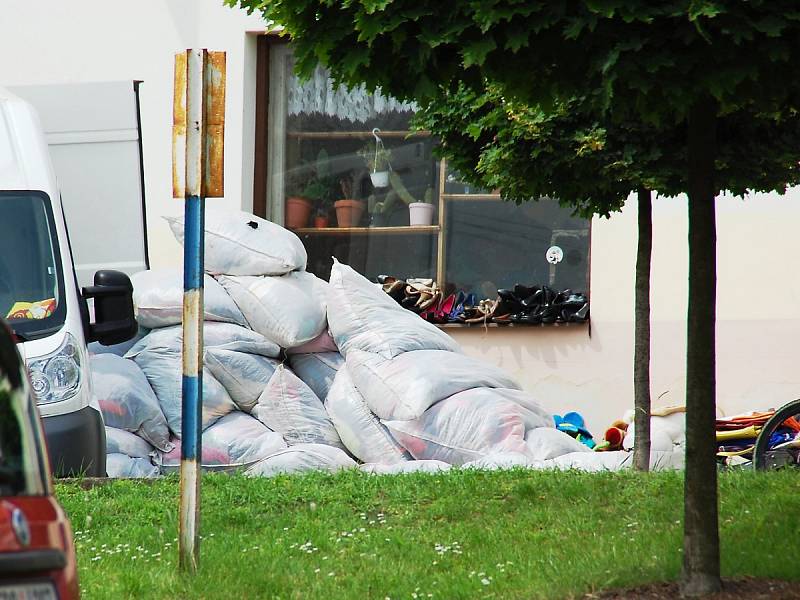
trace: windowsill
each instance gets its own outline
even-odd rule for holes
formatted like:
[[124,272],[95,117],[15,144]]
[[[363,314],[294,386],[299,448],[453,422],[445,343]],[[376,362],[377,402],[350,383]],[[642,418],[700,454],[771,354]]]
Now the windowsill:
[[586,327],[590,324],[590,320],[587,321],[568,323],[536,324],[518,324],[514,323],[500,324],[492,322],[486,323],[454,323],[436,324],[436,327],[444,329],[476,329],[491,328],[506,329],[510,328],[524,330],[530,330],[548,328],[577,327],[578,328]]

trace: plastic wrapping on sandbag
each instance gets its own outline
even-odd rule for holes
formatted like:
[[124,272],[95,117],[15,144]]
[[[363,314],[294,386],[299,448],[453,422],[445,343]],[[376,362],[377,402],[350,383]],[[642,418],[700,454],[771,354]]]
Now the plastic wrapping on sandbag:
[[252,276],[219,276],[219,281],[242,312],[252,329],[285,348],[295,347],[317,338],[326,328],[326,282],[305,271],[297,271],[281,276],[256,277]]
[[[177,436],[181,437],[182,391],[182,358],[180,353],[157,351],[142,351],[133,358],[142,370],[156,395],[170,430]],[[218,419],[236,409],[237,407],[224,387],[216,380],[208,369],[204,366],[202,376],[202,429],[206,429]]]
[[293,371],[313,390],[317,397],[323,400],[327,397],[330,388],[338,371],[344,365],[344,357],[337,352],[324,352],[326,353],[294,354],[289,356],[289,364]]
[[474,461],[462,464],[462,468],[466,469],[489,470],[501,470],[519,468],[530,468],[542,465],[540,461],[534,460],[525,454],[516,452],[502,452],[500,453],[493,453]]
[[408,421],[390,420],[383,421],[395,439],[417,459],[440,460],[449,464],[460,465],[499,452],[514,452],[527,455],[525,441],[526,423],[538,422],[539,416],[490,388],[475,388],[456,394],[432,406],[420,418]]
[[[178,269],[155,269],[136,273],[130,278],[134,288],[133,298],[137,313],[137,322],[142,326],[153,329],[180,324],[182,320],[184,287],[182,272]],[[208,275],[204,275],[204,320],[235,323],[247,327],[247,322],[239,309],[220,284]]]
[[214,449],[221,454],[227,454],[231,466],[240,466],[253,464],[287,447],[281,435],[271,430],[256,419],[244,413],[236,411],[223,417],[202,433],[202,446]]
[[[563,470],[573,469],[587,472],[616,471],[632,468],[633,464],[633,453],[624,451],[608,451],[610,452],[571,453],[542,462],[543,468],[549,468]],[[655,451],[650,453],[650,470],[654,471],[665,470],[675,470],[682,469],[684,465],[684,452],[667,452]]]
[[450,465],[441,461],[433,460],[415,460],[411,461],[392,464],[366,463],[358,466],[360,470],[367,473],[379,475],[389,475],[422,472],[431,473],[435,473],[447,471],[451,469]]
[[288,355],[297,354],[324,353],[334,352],[339,354],[339,350],[327,327],[321,334],[312,340],[303,344],[287,349],[286,351]]
[[[205,270],[212,274],[245,275],[280,275],[296,270],[305,270],[308,254],[296,234],[276,224],[246,212],[220,208],[207,207],[205,213],[204,255],[205,259]],[[184,229],[183,216],[165,218],[179,243],[183,244]]]
[[257,401],[279,364],[277,360],[253,354],[215,348],[210,348],[204,352],[204,365],[225,388],[234,402],[242,411],[251,412]]
[[[122,429],[107,426],[105,427],[106,447],[106,454],[122,454],[136,458],[147,458],[155,453],[155,448],[142,438],[132,433]],[[174,446],[171,441],[167,441],[166,448],[171,451]]]
[[333,472],[343,469],[356,467],[356,463],[342,449],[322,444],[298,444],[285,449],[281,450],[250,467],[245,473],[250,476],[263,476],[268,477],[283,474],[316,470]]
[[391,359],[386,359],[377,354],[353,350],[347,356],[346,363],[353,382],[364,398],[371,411],[382,419],[395,420],[410,420],[418,418],[430,407],[442,400],[460,392],[473,388],[500,388],[519,389],[519,385],[503,371],[480,360],[455,353],[439,350],[422,350],[406,352]]
[[106,346],[97,342],[92,342],[86,345],[90,355],[110,354],[122,357],[143,338],[150,333],[151,330],[140,325],[135,336],[129,340],[121,343]]
[[289,369],[281,364],[275,371],[264,389],[252,411],[252,415],[257,418],[269,428],[281,434],[289,445],[308,443],[323,444],[343,448],[342,443],[321,401],[308,386]]
[[92,390],[103,416],[106,425],[134,433],[161,450],[169,450],[169,432],[167,422],[158,400],[145,375],[134,361],[111,354],[102,354],[90,357],[89,363],[92,380]]
[[410,454],[396,442],[389,431],[369,409],[365,401],[352,382],[345,365],[337,374],[325,401],[325,407],[344,445],[352,455],[367,463],[392,464],[412,460]]
[[414,313],[403,308],[377,285],[371,282],[348,266],[334,260],[328,288],[328,322],[330,331],[341,353],[346,356],[352,349],[378,353],[387,359],[412,350],[436,349],[460,352],[460,347],[452,338]]
[[160,469],[147,458],[137,458],[118,453],[109,453],[106,457],[106,473],[109,478],[154,478],[160,476]]
[[[204,348],[216,348],[249,353],[274,358],[280,356],[281,348],[274,342],[269,340],[259,333],[232,323],[205,322],[203,326]],[[182,327],[178,325],[154,330],[138,342],[125,354],[125,358],[135,358],[143,351],[172,353],[180,355],[182,351]]]
[[578,452],[592,452],[591,449],[566,433],[552,427],[539,427],[534,429],[530,429],[525,436],[525,440],[529,455],[532,459],[542,461],[558,457],[567,454]]
[[[662,416],[651,416],[650,423],[651,451],[660,451],[669,452],[681,448],[685,443],[685,412],[676,412]],[[631,423],[627,428],[622,447],[627,450],[632,449],[635,444],[635,423]]]

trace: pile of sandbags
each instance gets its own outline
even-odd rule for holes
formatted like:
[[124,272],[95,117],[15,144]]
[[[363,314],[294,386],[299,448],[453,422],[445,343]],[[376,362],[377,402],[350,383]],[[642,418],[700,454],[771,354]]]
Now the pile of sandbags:
[[[562,468],[588,460],[568,458],[587,449],[554,428],[553,418],[504,371],[463,354],[456,342],[441,330],[398,305],[376,285],[335,259],[329,283],[305,271],[306,253],[297,235],[251,214],[209,209],[206,215],[202,441],[201,464],[208,469],[243,469],[248,475],[263,476],[314,469],[333,470],[357,466],[372,474],[446,470],[452,465],[479,468]],[[109,476],[148,477],[176,469],[180,462],[182,374],[182,278],[178,269],[140,272],[132,278],[137,316],[142,332],[135,342],[91,356],[95,393],[107,424]],[[168,219],[177,239],[182,242],[182,219]]]

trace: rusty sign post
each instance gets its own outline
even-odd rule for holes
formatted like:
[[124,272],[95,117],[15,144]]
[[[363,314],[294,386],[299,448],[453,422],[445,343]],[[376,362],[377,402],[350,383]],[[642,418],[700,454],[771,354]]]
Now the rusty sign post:
[[175,67],[173,115],[173,197],[185,199],[184,226],[184,276],[182,370],[182,393],[179,546],[180,569],[191,572],[196,571],[199,557],[198,536],[200,508],[200,476],[202,401],[204,236],[205,198],[223,196],[223,154],[225,87],[225,53],[194,49],[175,54]]

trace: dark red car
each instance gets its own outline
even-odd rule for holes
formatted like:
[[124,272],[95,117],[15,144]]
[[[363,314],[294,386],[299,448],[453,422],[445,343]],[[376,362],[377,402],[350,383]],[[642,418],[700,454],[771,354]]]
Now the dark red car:
[[28,381],[10,331],[0,318],[0,600],[67,600],[79,597],[75,552],[70,524],[63,510],[54,497],[51,476],[38,412],[29,392]]

